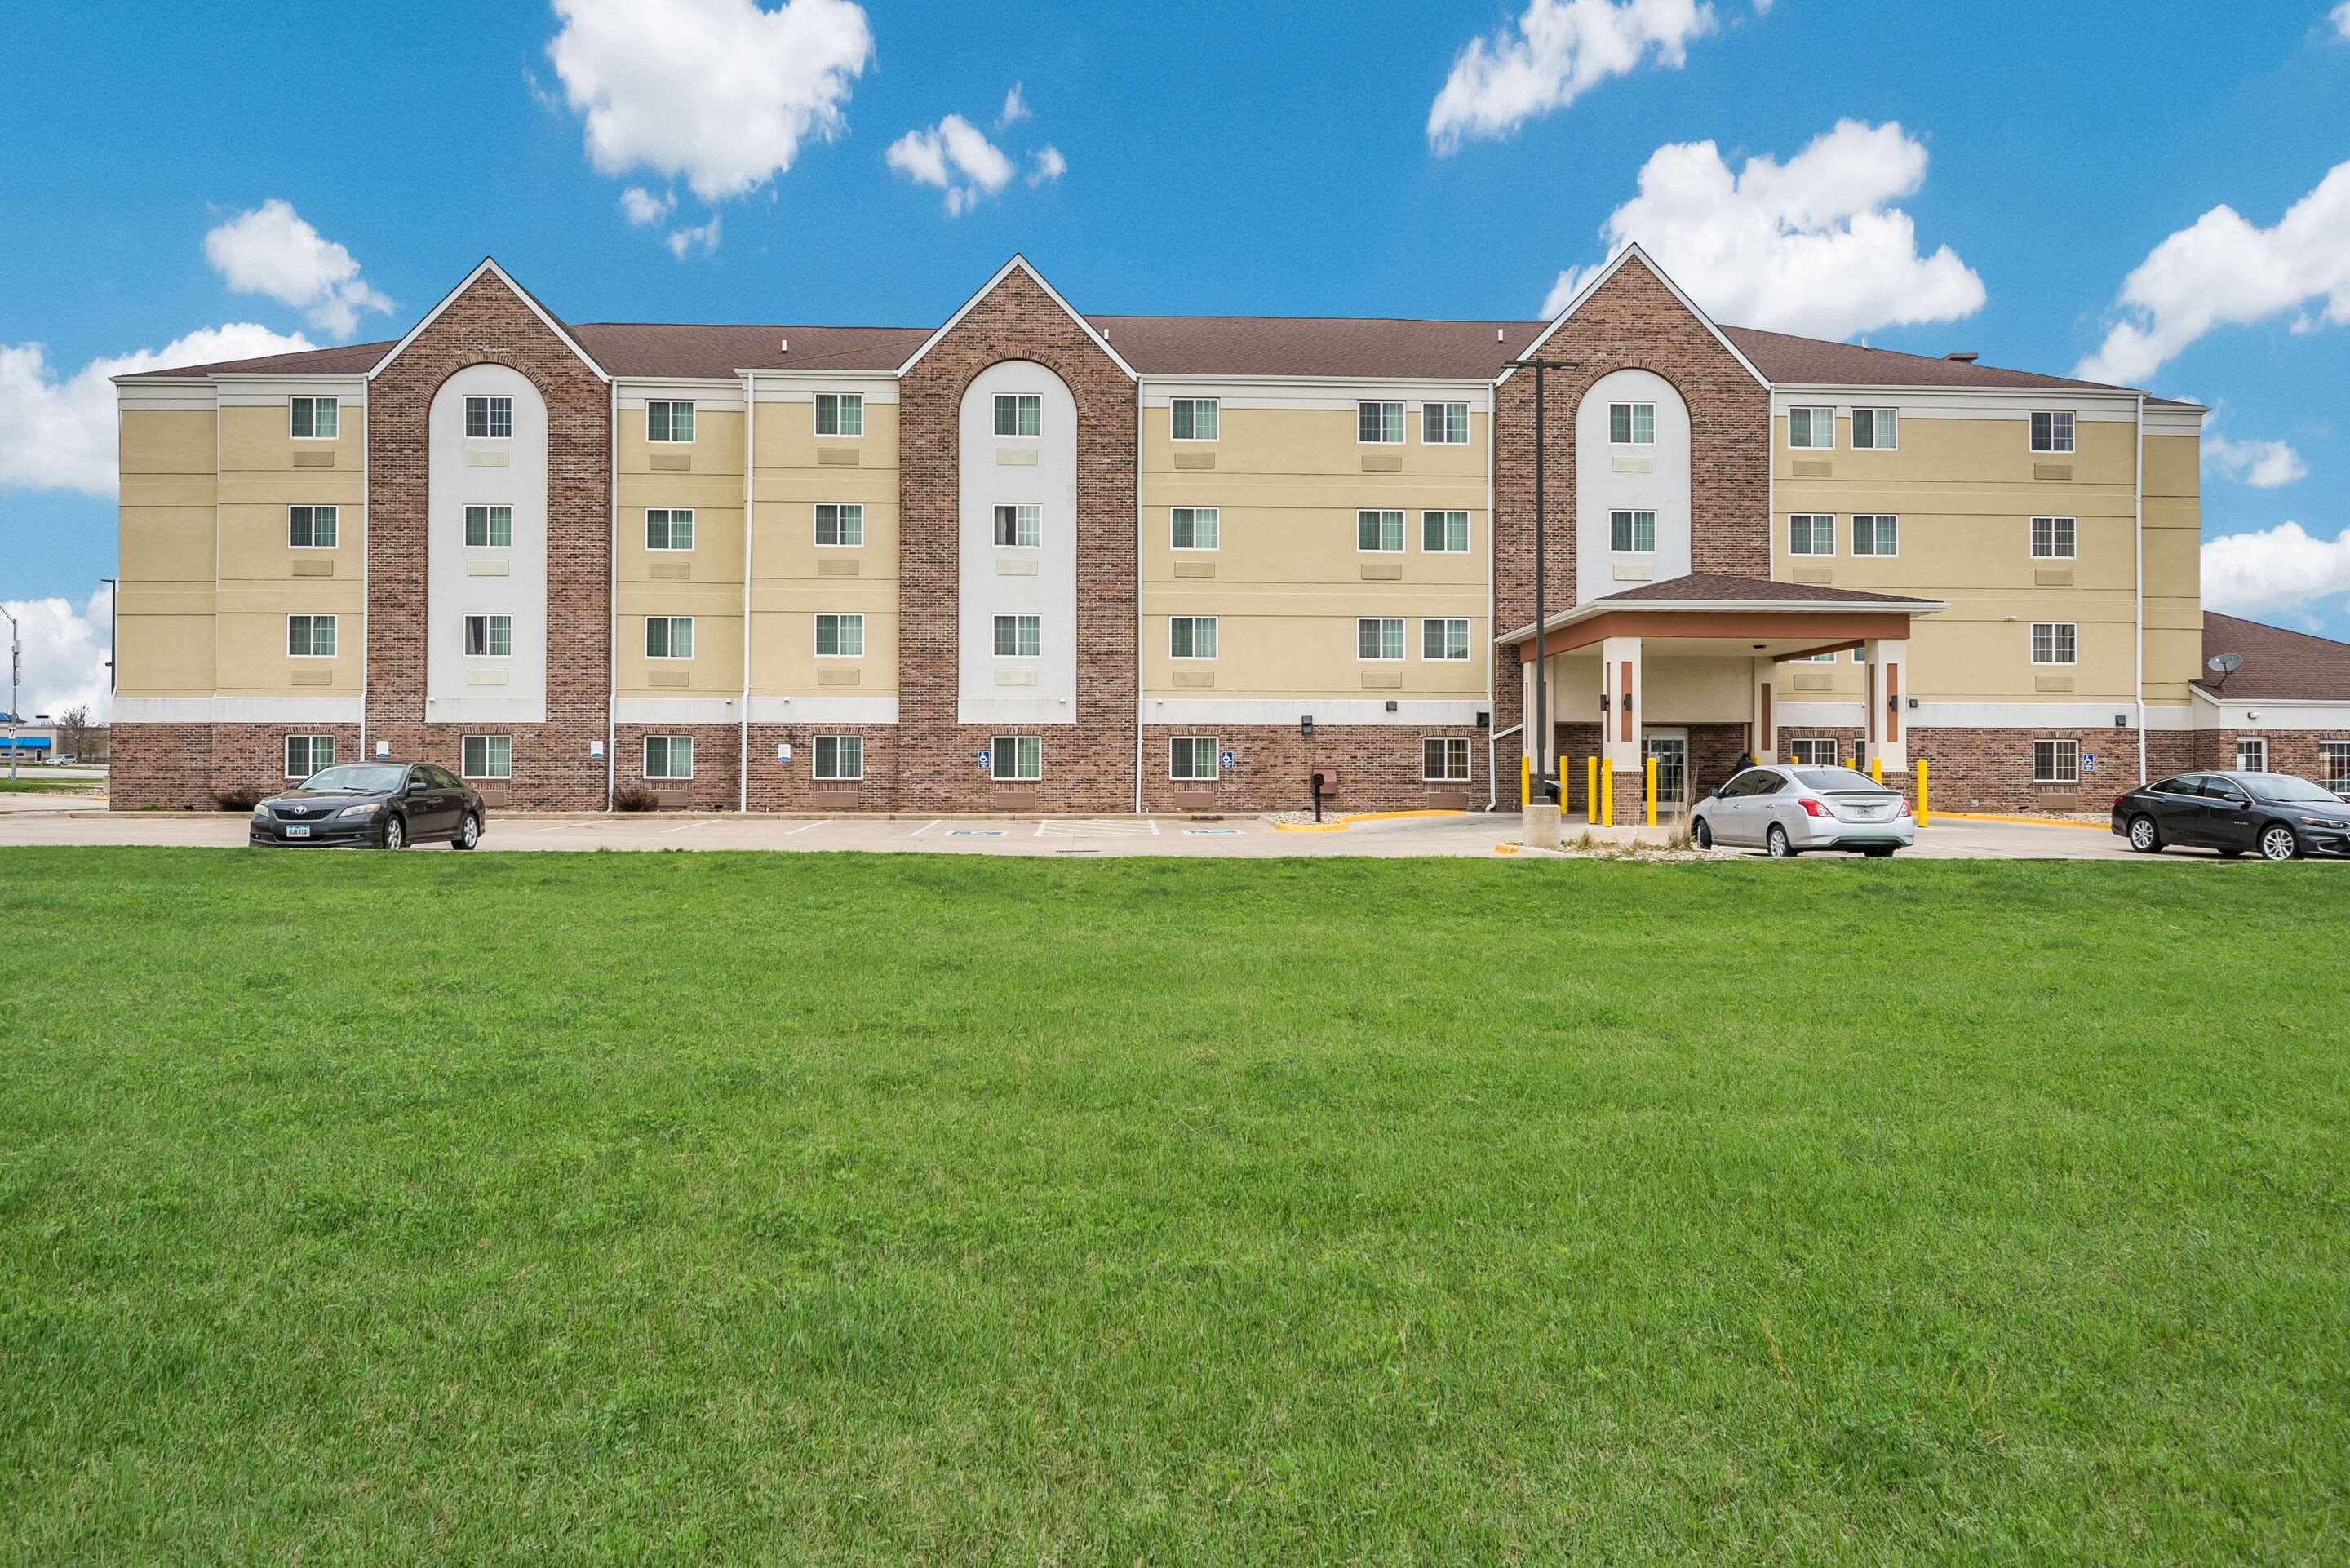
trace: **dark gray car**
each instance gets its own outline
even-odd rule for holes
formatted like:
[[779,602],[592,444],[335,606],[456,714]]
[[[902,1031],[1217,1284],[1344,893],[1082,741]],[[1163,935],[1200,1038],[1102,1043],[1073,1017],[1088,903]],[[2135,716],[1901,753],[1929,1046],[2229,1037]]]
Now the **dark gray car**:
[[2181,774],[2152,783],[2115,797],[2110,828],[2143,854],[2176,846],[2210,848],[2230,856],[2253,851],[2272,861],[2308,856],[2350,856],[2350,804],[2335,794],[2296,775],[2258,772],[2228,771]]
[[444,768],[426,763],[374,762],[330,765],[294,788],[267,798],[255,808],[249,829],[249,844],[288,846],[357,846],[398,849],[410,844],[442,840],[467,851],[478,846],[485,822],[485,807],[478,792]]

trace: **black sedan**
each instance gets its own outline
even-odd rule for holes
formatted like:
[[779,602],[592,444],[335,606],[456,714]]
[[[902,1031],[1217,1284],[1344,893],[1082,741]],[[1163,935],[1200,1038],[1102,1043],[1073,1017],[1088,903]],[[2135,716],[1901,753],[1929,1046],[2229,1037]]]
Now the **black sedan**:
[[2288,860],[2303,856],[2350,856],[2350,801],[2294,775],[2255,772],[2221,772],[2183,774],[2148,784],[2115,798],[2110,828],[2141,853],[2155,853],[2172,846],[2207,847],[2230,855],[2255,852],[2271,860]]
[[265,800],[254,809],[248,843],[258,846],[366,846],[391,849],[439,838],[468,851],[479,844],[486,816],[480,794],[444,768],[426,763],[376,762],[336,764],[318,772],[296,787]]

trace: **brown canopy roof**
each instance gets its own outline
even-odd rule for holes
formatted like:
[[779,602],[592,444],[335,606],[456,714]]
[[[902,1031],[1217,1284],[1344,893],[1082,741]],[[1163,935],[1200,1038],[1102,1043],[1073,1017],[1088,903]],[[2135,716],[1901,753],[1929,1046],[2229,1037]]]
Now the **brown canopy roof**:
[[2241,657],[2243,664],[2223,680],[2207,669],[2195,682],[2208,691],[2229,700],[2350,700],[2350,645],[2216,612],[2205,612],[2201,644],[2205,659],[2225,652]]
[[1824,606],[1848,605],[1930,605],[1938,602],[1908,597],[1726,574],[1697,573],[1650,583],[1605,596],[1591,603],[1650,600],[1680,602],[1714,601],[1782,603],[1816,603]]

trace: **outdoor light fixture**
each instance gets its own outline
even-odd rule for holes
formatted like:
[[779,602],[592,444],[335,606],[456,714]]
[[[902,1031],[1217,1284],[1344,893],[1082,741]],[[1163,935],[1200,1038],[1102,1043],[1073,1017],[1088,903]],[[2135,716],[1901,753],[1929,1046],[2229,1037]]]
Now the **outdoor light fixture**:
[[2119,729],[2127,727],[2127,714],[2116,713],[2114,717],[2114,727]]
[[1313,736],[1314,721],[1311,715],[1302,715],[1299,722],[1301,737],[1309,739]]
[[1599,698],[1599,709],[1604,713],[1609,711],[1610,705],[1610,700],[1608,694],[1604,690]]

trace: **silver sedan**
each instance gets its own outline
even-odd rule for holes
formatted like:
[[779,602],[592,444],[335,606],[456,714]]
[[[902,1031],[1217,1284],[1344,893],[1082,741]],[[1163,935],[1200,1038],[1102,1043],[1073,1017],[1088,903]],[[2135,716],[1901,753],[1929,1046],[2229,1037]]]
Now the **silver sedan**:
[[1914,843],[1915,820],[1902,794],[1853,769],[1832,766],[1764,764],[1745,769],[1698,804],[1691,813],[1691,832],[1700,847],[1724,846],[1761,847],[1773,857],[1788,857],[1810,849],[1836,849],[1885,857]]

